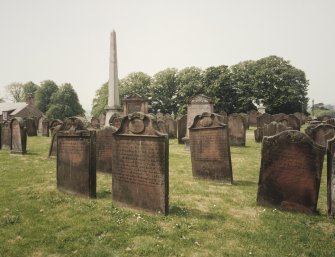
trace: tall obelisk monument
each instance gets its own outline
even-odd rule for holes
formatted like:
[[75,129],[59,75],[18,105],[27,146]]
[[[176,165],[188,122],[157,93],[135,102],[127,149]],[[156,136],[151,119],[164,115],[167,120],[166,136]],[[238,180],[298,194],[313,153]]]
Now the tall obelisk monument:
[[111,117],[114,113],[119,113],[121,112],[119,96],[118,81],[118,76],[117,55],[116,34],[117,33],[113,30],[110,37],[110,52],[109,73],[108,94],[108,105],[104,108],[106,109],[106,113],[105,126],[109,126],[109,121]]

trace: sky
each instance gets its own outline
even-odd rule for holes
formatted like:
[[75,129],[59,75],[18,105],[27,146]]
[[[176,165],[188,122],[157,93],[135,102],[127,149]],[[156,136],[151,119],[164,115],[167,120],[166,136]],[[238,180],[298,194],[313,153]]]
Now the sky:
[[166,1],[160,0],[39,0],[0,0],[0,97],[6,98],[6,86],[13,82],[24,82],[32,81],[37,84],[45,80],[53,80],[59,85],[71,83],[78,95],[81,105],[87,110],[91,109],[93,97],[102,84],[108,81],[110,32],[115,30],[117,38],[118,72],[120,79],[132,72],[142,71],[151,76],[160,71],[169,68],[183,69],[192,65],[204,69],[211,66],[224,65],[233,65],[245,60],[256,60],[273,54],[290,61],[293,66],[304,71],[310,83],[308,97],[316,103],[335,104],[334,90],[335,30],[335,1],[331,0],[173,0]]

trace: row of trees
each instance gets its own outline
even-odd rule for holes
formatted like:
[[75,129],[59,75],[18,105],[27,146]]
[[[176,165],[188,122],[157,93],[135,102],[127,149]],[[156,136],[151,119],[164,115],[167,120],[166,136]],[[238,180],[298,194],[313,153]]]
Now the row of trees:
[[64,119],[65,117],[69,117],[79,115],[83,115],[84,111],[79,101],[77,94],[70,83],[66,83],[60,86],[51,80],[45,80],[38,85],[32,82],[28,82],[24,84],[15,82],[8,85],[7,90],[10,99],[14,102],[23,102],[27,99],[27,94],[31,93],[34,97],[34,103],[40,111],[41,110],[50,119]]
[[[308,81],[303,71],[292,66],[288,61],[276,56],[270,56],[256,61],[245,61],[229,67],[224,65],[210,67],[204,70],[196,67],[188,67],[178,71],[176,68],[169,68],[159,72],[152,76],[152,77],[142,72],[131,73],[126,77],[120,80],[119,88],[121,101],[126,96],[136,93],[142,96],[149,97],[151,112],[157,112],[181,114],[186,113],[187,99],[191,96],[198,94],[203,94],[211,97],[214,101],[215,112],[225,111],[228,113],[249,111],[256,108],[253,102],[259,103],[261,98],[269,113],[293,113],[297,111],[306,111],[308,100],[307,95]],[[107,104],[108,94],[108,83],[104,83],[97,92],[93,101],[92,116],[98,116],[104,112],[104,108]]]

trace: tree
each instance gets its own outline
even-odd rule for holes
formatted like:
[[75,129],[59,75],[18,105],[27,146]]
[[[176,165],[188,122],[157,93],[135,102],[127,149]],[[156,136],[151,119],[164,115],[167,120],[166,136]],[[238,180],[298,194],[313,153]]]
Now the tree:
[[91,115],[94,117],[98,117],[102,114],[105,113],[105,107],[107,106],[108,102],[108,82],[106,82],[96,91],[94,99],[93,99]]
[[128,74],[125,78],[124,78],[120,80],[119,86],[120,92],[120,98],[122,103],[124,101],[123,100],[126,96],[134,94],[138,94],[142,96],[142,97],[146,97],[150,99],[150,95],[151,77],[148,75],[142,72],[136,72]]
[[270,57],[263,58],[255,62],[254,87],[254,94],[255,98],[264,100],[264,104],[266,107],[267,112],[274,114],[282,112],[287,114],[297,112],[306,111],[308,100],[307,94],[308,84],[309,84],[304,72],[294,67],[287,61],[280,57],[274,56],[268,56]]
[[186,112],[187,108],[187,102],[189,98],[190,97],[195,95],[202,94],[204,93],[203,80],[202,74],[203,72],[201,69],[193,66],[194,67],[188,67],[181,70],[177,73],[176,101],[178,109],[177,109],[179,114],[182,114]]
[[177,113],[178,107],[176,99],[177,95],[176,96],[177,82],[177,69],[173,68],[169,68],[155,74],[153,77],[153,81],[150,89],[152,98],[151,104],[153,112],[157,112],[159,111],[163,113]]
[[23,91],[25,100],[27,98],[27,94],[30,93],[32,94],[35,99],[35,94],[36,92],[39,88],[40,87],[31,81],[29,82],[28,82],[24,84],[23,85]]
[[0,103],[3,103],[4,101],[4,100],[1,96],[0,98]]
[[58,90],[58,91],[53,94],[51,99],[51,103],[49,108],[46,114],[49,119],[59,119],[63,120],[67,117],[70,117],[84,114],[84,110],[79,102],[79,100],[77,94],[70,83],[64,83]]
[[24,93],[24,89],[22,83],[16,82],[10,83],[12,84],[7,85],[7,92],[9,96],[9,99],[14,102],[21,102],[25,101]]
[[54,93],[58,91],[58,87],[55,82],[54,82],[50,80],[46,80],[42,82],[41,81],[41,85],[38,89],[35,94],[35,103],[38,109],[45,113],[48,111],[51,102],[51,98]]

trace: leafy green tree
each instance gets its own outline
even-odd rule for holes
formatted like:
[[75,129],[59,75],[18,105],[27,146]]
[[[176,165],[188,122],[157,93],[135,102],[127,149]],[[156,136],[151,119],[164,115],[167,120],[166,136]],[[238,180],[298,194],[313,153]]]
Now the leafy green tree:
[[108,82],[106,82],[96,91],[95,96],[93,100],[91,115],[94,117],[98,117],[102,114],[105,113],[105,107],[107,106],[108,102]]
[[77,94],[70,83],[66,83],[59,87],[58,91],[53,94],[51,100],[51,104],[46,114],[49,119],[59,119],[63,120],[67,117],[70,117],[84,114],[84,110],[79,102],[79,100]]
[[178,113],[181,114],[185,113],[187,110],[187,102],[189,98],[190,97],[195,95],[202,94],[204,93],[203,80],[202,74],[203,72],[201,69],[193,66],[194,67],[188,67],[181,70],[177,73],[177,75],[176,102],[178,109]]
[[254,96],[258,99],[263,99],[268,113],[277,113],[281,112],[286,113],[293,113],[299,111],[306,110],[308,102],[307,91],[309,82],[307,80],[304,72],[292,66],[288,61],[276,56],[268,56],[270,57],[263,58],[255,62],[255,72],[253,80],[254,84]]
[[1,96],[0,98],[0,103],[3,103],[4,101],[4,100]]
[[51,102],[51,98],[54,93],[58,91],[58,87],[55,82],[54,82],[50,80],[46,80],[42,82],[41,81],[41,85],[38,89],[35,94],[35,103],[38,109],[45,113],[48,111]]
[[155,74],[153,77],[153,81],[150,89],[152,98],[151,103],[152,109],[155,113],[159,111],[163,113],[177,113],[178,110],[176,90],[177,90],[177,69],[173,68],[169,68]]
[[221,66],[211,67],[207,68],[204,72],[203,79],[203,83],[205,90],[205,95],[212,98],[214,102],[214,111],[218,113],[222,111],[229,113],[235,112],[237,108],[237,99],[238,101],[236,89],[231,82],[231,74],[228,66],[222,65]]
[[27,98],[27,94],[30,93],[32,94],[35,99],[35,96],[36,92],[39,88],[39,86],[34,83],[32,81],[28,82],[24,84],[23,85],[23,91],[25,100]]
[[23,84],[18,82],[14,82],[8,85],[7,85],[6,89],[9,96],[9,99],[14,102],[21,102],[25,101],[24,92]]
[[138,94],[144,97],[150,98],[150,94],[151,78],[150,76],[142,72],[133,72],[135,73],[131,73],[124,78],[120,80],[119,86],[121,103],[126,96],[134,94]]

